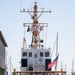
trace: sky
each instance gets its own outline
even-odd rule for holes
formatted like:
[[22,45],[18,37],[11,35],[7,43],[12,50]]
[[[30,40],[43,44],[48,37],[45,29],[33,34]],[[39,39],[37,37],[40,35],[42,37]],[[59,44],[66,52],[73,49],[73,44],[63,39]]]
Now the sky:
[[[52,50],[54,45],[54,41],[55,43],[57,32],[58,34],[58,49],[59,55],[58,66],[59,70],[61,67],[61,63],[62,61],[63,69],[65,69],[65,65],[66,65],[66,69],[70,74],[72,67],[72,59],[75,59],[75,0],[36,0],[37,1],[38,9],[42,10],[39,8],[44,8],[44,10],[51,10],[51,13],[46,13],[41,16],[39,20],[39,22],[44,22],[48,23],[48,27],[46,40],[46,44],[47,48],[51,47],[51,52]],[[24,7],[26,11],[27,9],[28,11],[28,7],[30,10],[33,9],[33,5],[35,1],[35,0],[0,0],[0,32],[1,30],[3,34],[6,41],[8,45],[8,48],[7,46],[6,50],[8,54],[10,58],[11,56],[11,60],[13,67],[18,69],[20,65],[20,62],[19,64],[21,57],[21,49],[23,42],[24,32],[23,23],[29,23],[34,22],[31,19],[30,15],[27,13],[20,13],[20,9],[21,11]],[[30,43],[29,38],[31,34],[25,32],[25,36],[27,45],[31,44]],[[53,52],[52,61],[55,57],[55,53],[54,53]],[[7,59],[7,65],[9,65],[9,61]],[[54,51],[55,52],[55,49]],[[74,70],[75,72],[75,69]]]

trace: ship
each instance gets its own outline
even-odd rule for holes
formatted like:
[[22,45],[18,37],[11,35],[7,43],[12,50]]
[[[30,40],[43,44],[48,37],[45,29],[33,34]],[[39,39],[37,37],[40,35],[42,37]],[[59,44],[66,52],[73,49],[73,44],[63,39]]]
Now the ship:
[[[56,70],[54,71],[53,72],[51,66],[49,69],[48,66],[52,61],[51,56],[51,48],[45,48],[43,44],[44,40],[40,38],[40,34],[42,30],[43,31],[45,27],[48,27],[48,23],[39,23],[39,22],[38,20],[43,13],[51,13],[51,9],[50,11],[44,11],[42,8],[42,11],[38,11],[38,9],[37,2],[34,2],[33,11],[31,10],[32,11],[28,10],[27,12],[24,8],[22,11],[19,12],[24,13],[30,13],[28,14],[32,17],[30,18],[34,21],[31,23],[23,23],[23,27],[27,27],[27,32],[28,32],[32,33],[31,40],[31,42],[29,46],[28,45],[28,49],[26,45],[26,40],[24,36],[23,41],[23,47],[21,49],[21,62],[20,62],[21,64],[20,71],[17,71],[15,68],[13,71],[13,75],[49,75],[47,74],[52,75],[66,75],[66,71],[61,71],[63,70],[57,71]],[[39,15],[37,14],[40,13]]]

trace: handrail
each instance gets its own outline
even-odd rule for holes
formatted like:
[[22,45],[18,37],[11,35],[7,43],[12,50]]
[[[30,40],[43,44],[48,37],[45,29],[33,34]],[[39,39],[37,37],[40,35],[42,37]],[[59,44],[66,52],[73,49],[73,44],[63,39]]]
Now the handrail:
[[30,75],[35,74],[35,75],[40,74],[44,74],[47,75],[45,74],[56,75],[66,75],[66,71],[60,70],[62,71],[23,71],[25,72],[20,71],[16,71],[16,70],[15,68],[13,73],[12,71],[13,75],[20,75],[24,74],[27,75],[25,74]]

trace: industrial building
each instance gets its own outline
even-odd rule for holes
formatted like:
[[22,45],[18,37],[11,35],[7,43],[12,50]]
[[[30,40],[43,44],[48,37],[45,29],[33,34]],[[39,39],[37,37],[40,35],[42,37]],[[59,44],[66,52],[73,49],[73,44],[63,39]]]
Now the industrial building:
[[1,31],[0,32],[0,75],[5,75],[6,68],[5,61],[5,51],[6,53],[5,47],[7,47],[7,44],[5,40]]

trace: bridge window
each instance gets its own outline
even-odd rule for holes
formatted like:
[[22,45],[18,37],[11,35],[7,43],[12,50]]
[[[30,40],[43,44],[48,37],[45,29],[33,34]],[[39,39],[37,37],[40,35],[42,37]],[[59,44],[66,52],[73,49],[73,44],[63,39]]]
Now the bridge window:
[[29,52],[29,57],[32,57],[32,52]]
[[45,52],[45,57],[49,57],[49,52]]
[[43,57],[43,52],[40,52],[40,56]]
[[27,56],[27,52],[23,52],[23,56]]

